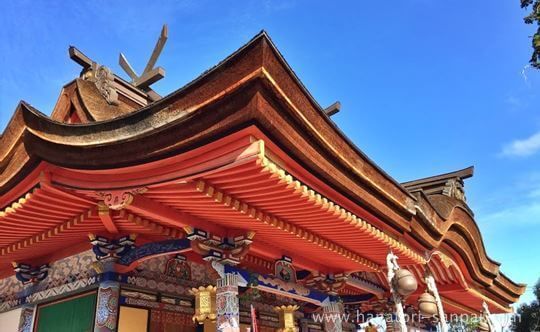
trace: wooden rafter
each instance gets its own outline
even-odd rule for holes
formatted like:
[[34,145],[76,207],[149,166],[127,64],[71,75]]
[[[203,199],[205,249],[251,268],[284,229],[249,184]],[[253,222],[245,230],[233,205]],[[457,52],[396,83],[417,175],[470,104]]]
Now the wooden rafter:
[[284,232],[290,233],[308,242],[347,258],[373,271],[380,271],[379,265],[333,242],[323,238],[314,233],[291,224],[259,209],[257,209],[244,202],[222,192],[217,188],[207,184],[203,181],[197,182],[197,190],[205,195],[214,199],[216,203],[221,204],[237,212],[248,216],[260,222],[271,226]]
[[331,200],[319,194],[294,178],[283,169],[278,166],[265,157],[262,162],[265,171],[271,173],[296,191],[301,193],[306,199],[330,213],[336,215],[341,222],[348,223],[354,226],[363,232],[366,232],[375,238],[386,244],[388,248],[396,251],[408,257],[412,260],[421,264],[425,263],[425,260],[422,256],[399,241],[393,238],[373,225],[342,207],[336,204]]
[[172,238],[181,238],[185,237],[185,232],[181,229],[173,227],[164,226],[156,222],[151,221],[138,215],[129,212],[125,210],[121,210],[118,217],[123,218],[133,224],[141,227],[157,234]]
[[37,234],[16,242],[4,248],[0,249],[0,252],[2,256],[15,253],[20,250],[28,248],[34,245],[50,239],[54,237],[60,236],[67,231],[71,230],[81,224],[86,220],[91,217],[96,215],[96,208],[91,208],[83,213],[52,228],[41,232]]
[[126,209],[136,214],[159,221],[169,226],[180,228],[188,226],[199,228],[214,234],[224,236],[226,233],[225,229],[189,214],[172,208],[148,198],[147,198],[142,195],[135,195],[132,202]]

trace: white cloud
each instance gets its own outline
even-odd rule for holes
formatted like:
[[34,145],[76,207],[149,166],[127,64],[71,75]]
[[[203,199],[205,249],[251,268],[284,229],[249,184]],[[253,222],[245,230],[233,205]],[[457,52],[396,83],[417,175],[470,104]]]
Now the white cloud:
[[510,143],[505,145],[502,150],[501,155],[505,156],[509,156],[524,157],[533,155],[538,152],[540,152],[540,132],[538,132],[527,138],[519,140],[515,140]]
[[481,221],[491,225],[495,224],[517,225],[540,225],[540,202],[533,200],[516,206],[510,207],[479,217]]
[[498,225],[512,227],[516,225],[524,226],[533,225],[540,225],[540,171],[522,175],[508,187],[502,187],[486,196],[486,201],[488,204],[476,209],[476,219],[482,223],[490,225]]
[[530,192],[528,196],[530,198],[540,198],[540,188],[538,189],[536,189]]
[[521,107],[523,104],[522,100],[519,98],[515,96],[509,96],[505,99],[505,103],[506,103],[512,107],[515,108]]

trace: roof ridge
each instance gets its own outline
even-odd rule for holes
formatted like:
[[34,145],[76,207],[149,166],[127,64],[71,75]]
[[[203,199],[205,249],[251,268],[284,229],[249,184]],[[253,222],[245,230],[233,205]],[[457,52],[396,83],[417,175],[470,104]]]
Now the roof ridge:
[[447,180],[449,179],[458,178],[462,180],[472,177],[474,174],[474,166],[470,166],[468,167],[454,171],[435,175],[417,179],[404,182],[400,184],[406,187],[410,187],[426,183],[437,181]]

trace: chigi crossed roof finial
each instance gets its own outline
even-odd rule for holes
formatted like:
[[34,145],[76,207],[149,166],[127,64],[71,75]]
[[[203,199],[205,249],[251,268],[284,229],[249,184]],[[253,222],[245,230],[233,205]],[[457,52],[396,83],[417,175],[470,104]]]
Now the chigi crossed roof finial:
[[[141,75],[137,74],[128,62],[124,54],[120,53],[119,64],[132,80],[128,84],[122,83],[122,79],[114,74],[111,69],[94,61],[85,55],[74,46],[70,46],[69,51],[70,58],[82,66],[81,78],[95,83],[99,91],[110,105],[119,105],[118,95],[119,93],[125,96],[133,96],[128,90],[143,92],[149,101],[156,101],[162,98],[150,86],[165,76],[165,70],[161,67],[154,67],[162,51],[167,39],[168,32],[167,25],[163,25],[160,36],[147,63]],[[138,99],[138,103],[142,102]]]
[[129,63],[123,53],[120,53],[119,58],[119,63],[120,65],[132,80],[131,84],[138,88],[147,92],[153,91],[148,87],[165,76],[165,70],[161,67],[154,67],[163,49],[168,37],[168,28],[166,24],[164,24],[161,31],[160,36],[146,65],[141,75],[138,75]]

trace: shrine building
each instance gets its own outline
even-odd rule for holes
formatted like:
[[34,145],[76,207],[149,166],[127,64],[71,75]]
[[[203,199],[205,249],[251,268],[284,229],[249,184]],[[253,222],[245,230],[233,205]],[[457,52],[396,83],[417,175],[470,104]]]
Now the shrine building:
[[[72,46],[68,55],[82,67],[80,75],[63,87],[50,117],[21,100],[0,139],[0,331],[80,332],[283,331],[356,331],[370,313],[387,319],[386,331],[447,330],[451,314],[479,315],[483,332],[494,329],[489,314],[511,312],[511,307],[525,291],[525,285],[513,281],[501,271],[501,264],[488,256],[472,210],[466,202],[464,184],[473,174],[473,167],[404,183],[397,182],[363,153],[330,118],[340,108],[339,102],[323,108],[307,90],[265,32],[261,32],[241,48],[185,86],[163,97],[151,88],[166,72],[155,65],[169,33],[165,25],[150,60],[140,76],[121,54],[120,63],[129,78],[124,78]],[[405,318],[420,314],[417,320]]]

